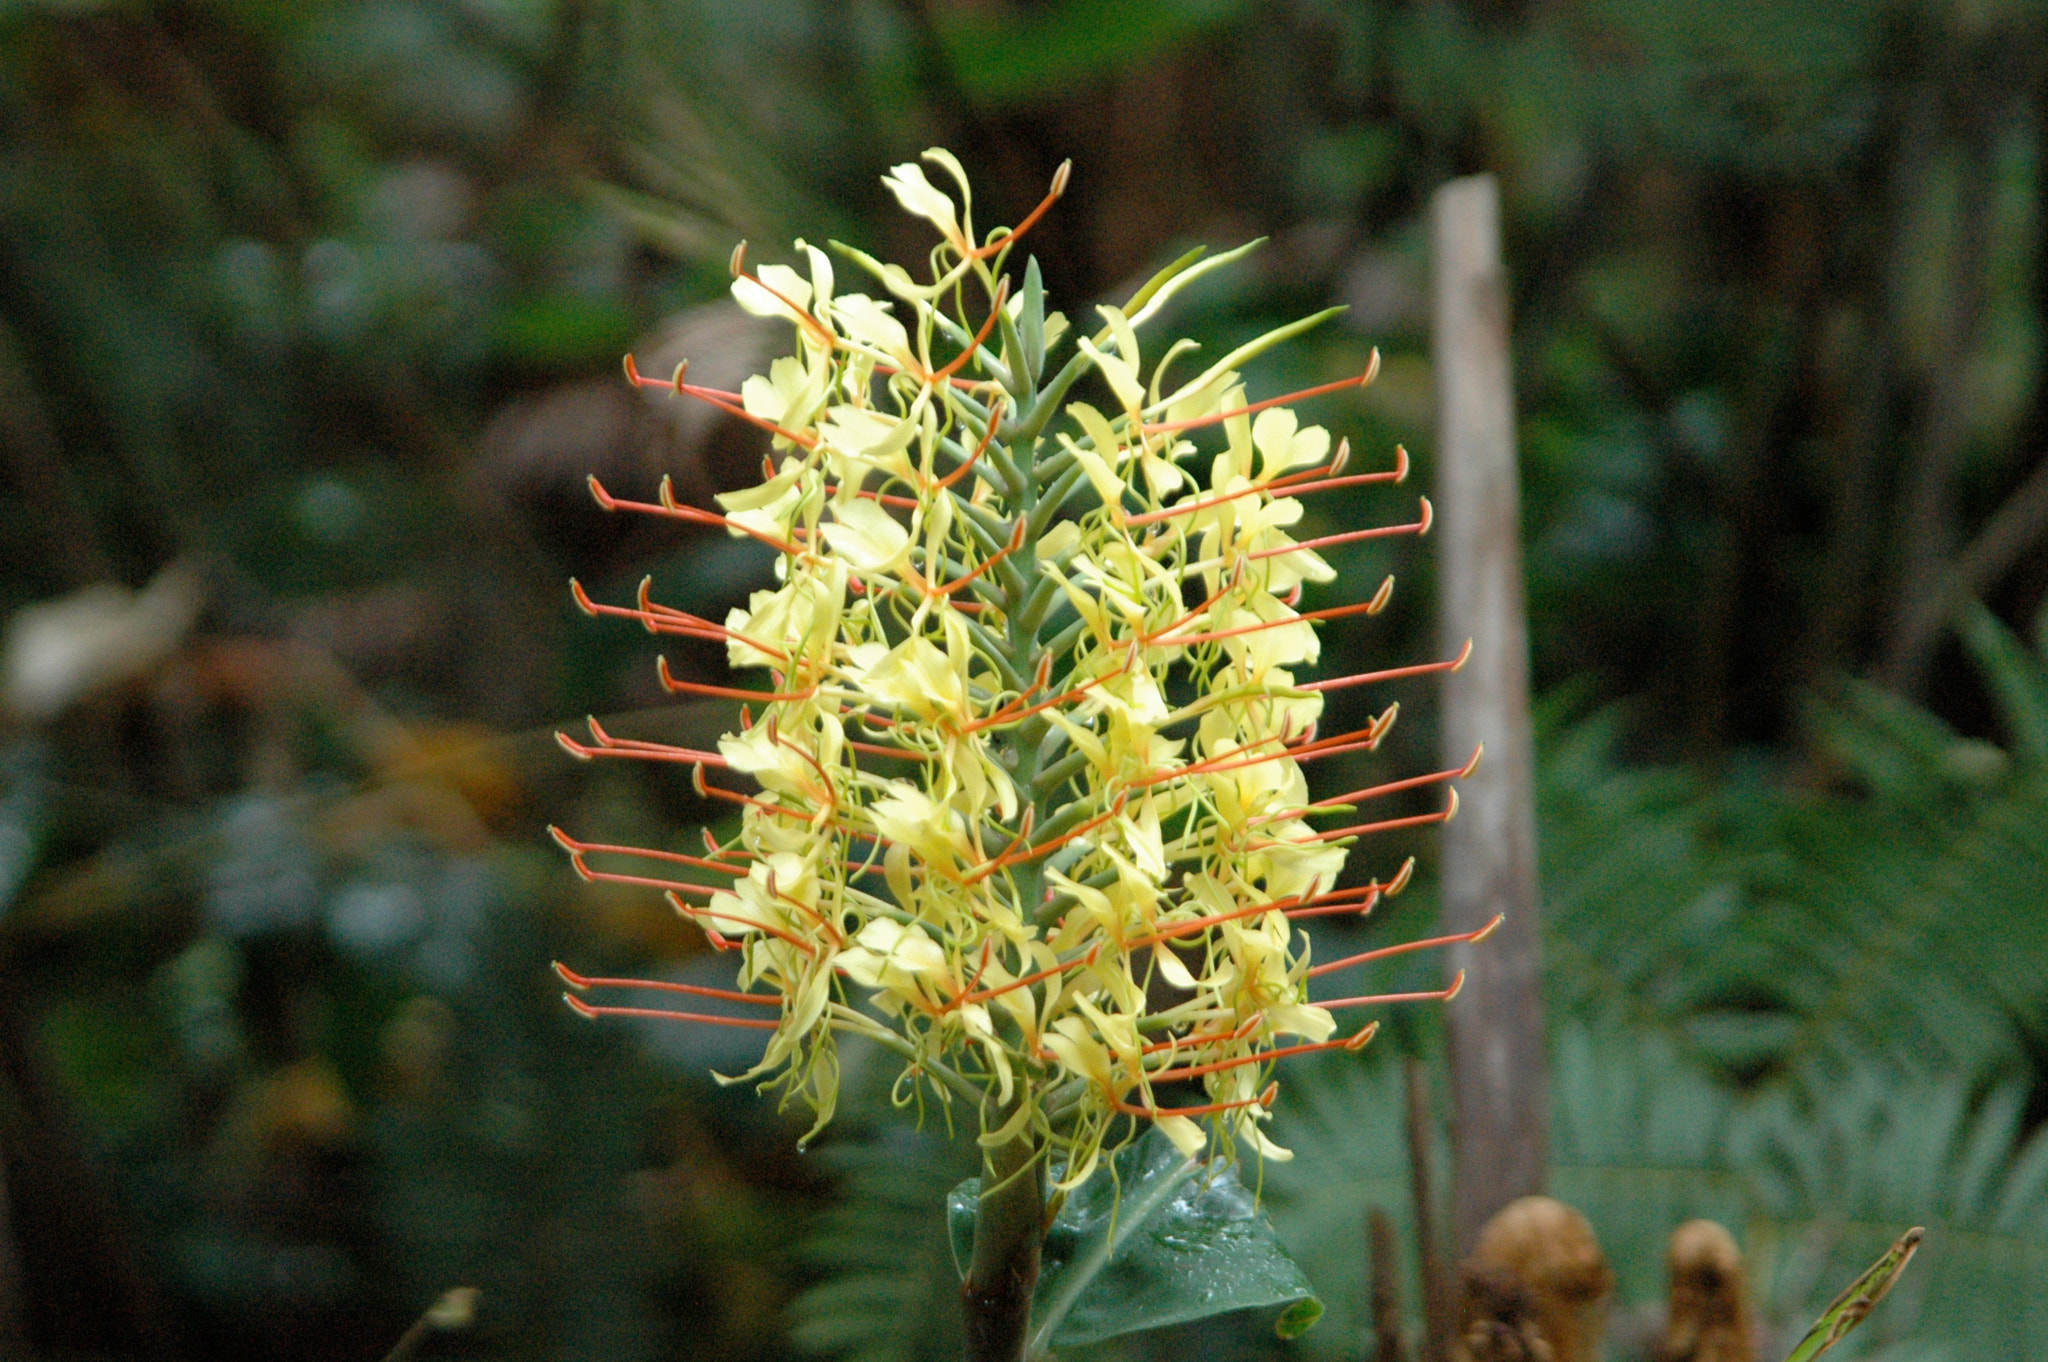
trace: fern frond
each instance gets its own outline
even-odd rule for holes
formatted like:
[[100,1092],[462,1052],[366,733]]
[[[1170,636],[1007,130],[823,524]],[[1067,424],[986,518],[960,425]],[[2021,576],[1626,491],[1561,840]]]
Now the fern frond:
[[1966,601],[1956,621],[1961,640],[1996,698],[2018,763],[2033,767],[2048,766],[2048,655],[2033,652],[1980,601]]
[[801,1258],[818,1272],[820,1279],[790,1305],[791,1338],[805,1352],[857,1362],[948,1362],[957,1354],[959,1331],[958,1279],[945,1238],[944,1208],[947,1191],[972,1169],[947,1142],[895,1129],[869,1143],[850,1142],[829,1146],[819,1154],[841,1177],[841,1197],[802,1246]]

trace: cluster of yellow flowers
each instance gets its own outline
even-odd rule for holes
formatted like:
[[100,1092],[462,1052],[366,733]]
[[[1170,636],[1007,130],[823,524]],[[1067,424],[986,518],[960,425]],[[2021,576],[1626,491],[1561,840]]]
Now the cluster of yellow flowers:
[[[596,846],[556,833],[585,875],[657,885],[739,963],[736,990],[669,987],[778,1011],[737,1021],[774,1032],[750,1077],[782,1084],[829,1120],[837,1093],[836,1032],[867,1035],[907,1060],[899,1093],[972,1102],[988,1146],[1019,1137],[1056,1152],[1060,1186],[1079,1183],[1130,1117],[1151,1121],[1191,1155],[1213,1131],[1285,1158],[1259,1129],[1273,1103],[1270,1066],[1287,1055],[1366,1042],[1372,1025],[1339,1037],[1338,1011],[1391,998],[1308,1002],[1310,977],[1429,941],[1313,966],[1297,918],[1366,911],[1408,878],[1335,891],[1351,839],[1380,827],[1442,820],[1455,810],[1319,829],[1311,821],[1455,770],[1312,801],[1301,762],[1378,745],[1396,707],[1356,732],[1318,737],[1324,690],[1456,666],[1450,661],[1315,682],[1297,676],[1318,661],[1317,620],[1383,609],[1392,579],[1361,604],[1301,611],[1303,587],[1333,580],[1319,547],[1429,528],[1428,501],[1413,522],[1297,541],[1305,493],[1404,478],[1406,454],[1389,471],[1348,474],[1325,429],[1300,424],[1286,402],[1371,381],[1372,372],[1281,399],[1250,401],[1239,366],[1328,314],[1277,329],[1175,384],[1167,376],[1192,341],[1145,359],[1138,335],[1179,289],[1250,250],[1180,260],[1082,337],[1057,372],[1045,360],[1071,328],[1045,305],[1035,260],[1014,293],[1003,267],[1016,240],[1061,194],[1067,169],[1024,225],[976,239],[967,177],[947,152],[925,153],[957,184],[958,202],[909,163],[884,180],[904,208],[938,229],[930,283],[842,246],[888,296],[841,292],[830,256],[799,241],[809,272],[734,259],[733,297],[749,312],[794,323],[797,350],[731,393],[629,374],[721,406],[768,431],[774,451],[759,486],[718,498],[722,510],[621,501],[592,482],[602,504],[719,525],[776,549],[775,582],[719,623],[641,599],[629,608],[577,598],[590,612],[635,619],[653,632],[722,641],[733,668],[767,670],[773,688],[748,692],[664,678],[674,692],[743,698],[761,706],[710,753],[622,740],[598,729],[574,753],[690,762],[702,793],[743,805],[738,837],[699,855]],[[636,855],[715,872],[717,885],[593,870],[595,853]],[[1100,376],[1100,405],[1067,398],[1088,371]],[[1195,431],[1221,432],[1201,476]]]

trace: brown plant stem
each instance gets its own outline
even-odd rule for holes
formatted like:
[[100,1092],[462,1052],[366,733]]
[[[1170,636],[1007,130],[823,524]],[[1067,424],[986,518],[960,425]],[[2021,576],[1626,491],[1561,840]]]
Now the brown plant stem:
[[[972,1253],[962,1295],[965,1362],[1023,1362],[1033,1293],[1038,1280],[1045,1227],[1044,1162],[1034,1138],[1028,1133],[983,1153],[982,1192],[977,1204]],[[997,1126],[1012,1113],[1006,1109],[993,1118]]]

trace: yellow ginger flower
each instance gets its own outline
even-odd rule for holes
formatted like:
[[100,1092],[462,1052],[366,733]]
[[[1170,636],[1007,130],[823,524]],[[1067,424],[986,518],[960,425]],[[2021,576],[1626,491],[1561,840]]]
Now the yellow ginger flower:
[[[1086,1179],[1104,1149],[1149,1121],[1192,1156],[1213,1136],[1286,1158],[1267,1135],[1278,1059],[1368,1041],[1339,1014],[1399,997],[1310,1002],[1309,979],[1426,941],[1313,966],[1302,919],[1368,911],[1408,877],[1336,890],[1350,844],[1379,827],[1445,820],[1452,811],[1327,827],[1370,798],[1462,775],[1450,770],[1313,801],[1303,763],[1379,745],[1396,707],[1356,732],[1319,736],[1323,691],[1454,668],[1462,658],[1313,682],[1321,620],[1384,608],[1391,582],[1360,603],[1304,610],[1304,591],[1335,579],[1320,548],[1430,527],[1427,500],[1413,522],[1297,540],[1305,496],[1338,487],[1402,482],[1408,467],[1346,474],[1347,447],[1298,419],[1288,402],[1370,382],[1375,371],[1282,398],[1252,401],[1241,367],[1306,323],[1250,341],[1169,393],[1163,376],[1188,342],[1144,354],[1139,335],[1177,290],[1244,252],[1177,262],[1049,365],[1069,325],[1045,306],[1035,261],[1012,283],[1012,248],[1065,189],[1066,169],[1025,224],[976,236],[966,175],[946,152],[931,152],[951,191],[910,163],[884,178],[901,206],[937,229],[930,281],[841,247],[884,296],[840,291],[830,256],[799,241],[806,270],[734,260],[733,297],[749,312],[792,324],[796,349],[733,394],[628,371],[633,381],[713,403],[767,432],[764,481],[707,509],[593,492],[604,506],[717,526],[775,549],[774,581],[718,622],[640,598],[628,606],[575,597],[589,613],[632,619],[656,634],[723,642],[732,668],[768,673],[766,690],[663,679],[672,691],[758,705],[711,752],[615,738],[596,724],[572,754],[685,763],[705,795],[740,806],[739,834],[699,855],[559,840],[584,876],[656,888],[739,962],[735,989],[588,978],[558,965],[582,1013],[661,1015],[772,1032],[748,1078],[780,1086],[828,1120],[836,1100],[838,1036],[862,1035],[905,1060],[903,1085],[976,1111],[985,1145],[1024,1140],[1064,1187]],[[597,986],[665,989],[708,999],[687,1011],[592,1005],[580,995]],[[697,879],[595,867],[597,857],[691,868]],[[1090,370],[1103,390],[1092,401],[1067,398]]]

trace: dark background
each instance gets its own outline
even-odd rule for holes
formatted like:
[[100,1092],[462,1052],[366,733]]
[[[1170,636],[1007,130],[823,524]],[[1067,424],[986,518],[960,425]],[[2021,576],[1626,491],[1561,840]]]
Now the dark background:
[[[1246,265],[1182,301],[1163,325],[1217,347],[1336,300],[1351,310],[1253,371],[1255,397],[1386,365],[1375,387],[1310,406],[1372,464],[1402,441],[1418,456],[1411,488],[1316,509],[1331,527],[1405,517],[1432,477],[1425,212],[1434,187],[1464,172],[1500,176],[1512,293],[1539,747],[1558,1189],[1594,1217],[1631,1306],[1659,1295],[1663,1235],[1688,1214],[1715,1214],[1745,1241],[1766,1320],[1793,1330],[1905,1223],[1933,1228],[1915,1277],[1859,1337],[1891,1358],[2048,1356],[2048,655],[2048,384],[2043,383],[2048,16],[2037,4],[1230,0],[530,0],[0,4],[0,583],[7,718],[0,735],[0,1351],[52,1357],[375,1359],[443,1289],[482,1287],[477,1324],[429,1351],[501,1357],[945,1357],[952,1286],[935,1209],[959,1155],[888,1111],[885,1069],[851,1056],[846,1112],[811,1155],[769,1103],[708,1079],[749,1059],[725,1034],[587,1026],[560,1008],[546,967],[717,973],[654,896],[576,884],[542,830],[681,847],[711,811],[662,771],[574,766],[550,735],[586,713],[650,735],[715,738],[730,708],[664,703],[645,634],[575,614],[565,578],[617,600],[650,573],[671,603],[718,615],[764,578],[748,547],[597,512],[583,477],[644,497],[665,472],[691,500],[747,481],[762,451],[751,432],[625,387],[620,354],[730,388],[786,345],[721,302],[736,239],[760,262],[830,236],[915,264],[930,244],[877,183],[888,165],[945,144],[977,177],[979,222],[1016,221],[1072,157],[1072,191],[1032,236],[1055,306],[1082,316],[1191,244],[1271,239]],[[1323,1326],[1289,1350],[1243,1319],[1106,1349],[1121,1356],[1359,1356],[1364,1203],[1409,1216],[1393,1056],[1436,1054],[1434,1020],[1413,1015],[1358,1061],[1296,1071],[1276,1132],[1301,1158],[1266,1170],[1269,1205],[1333,1306]],[[1395,609],[1326,635],[1338,671],[1436,655],[1428,541],[1332,555],[1354,595],[1397,572]],[[1415,684],[1374,772],[1433,767],[1429,688]],[[1367,936],[1400,940],[1429,926],[1428,872]],[[1422,837],[1360,851],[1359,875],[1430,850]],[[716,681],[723,659],[682,645],[671,665]]]

